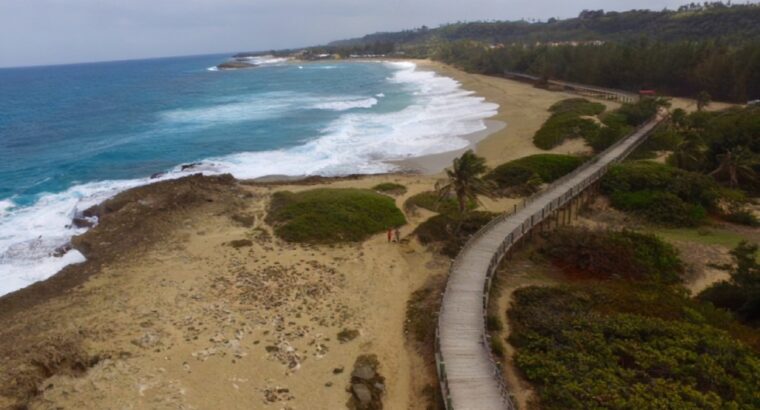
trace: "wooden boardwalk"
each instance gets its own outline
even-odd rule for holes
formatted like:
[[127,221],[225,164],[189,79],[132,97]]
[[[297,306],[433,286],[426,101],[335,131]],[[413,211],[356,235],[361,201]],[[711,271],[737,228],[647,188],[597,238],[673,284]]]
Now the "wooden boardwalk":
[[485,316],[491,279],[502,258],[511,247],[534,226],[565,205],[601,177],[610,165],[623,159],[640,144],[660,121],[659,117],[649,121],[630,135],[609,148],[577,170],[557,181],[545,190],[531,198],[523,207],[510,215],[504,215],[491,222],[470,239],[452,265],[439,316],[436,357],[441,388],[447,409],[514,409],[500,371],[491,354],[485,330]]

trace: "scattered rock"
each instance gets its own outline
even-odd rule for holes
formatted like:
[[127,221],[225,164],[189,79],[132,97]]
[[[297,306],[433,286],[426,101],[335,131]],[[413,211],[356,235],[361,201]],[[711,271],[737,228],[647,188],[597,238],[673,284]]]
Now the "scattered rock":
[[359,331],[354,329],[343,329],[342,331],[338,333],[337,338],[338,339],[340,343],[345,343],[349,342],[353,340],[357,337],[359,336]]
[[81,217],[77,217],[73,218],[72,223],[75,227],[80,228],[90,228],[94,226],[96,223],[92,220],[87,218]]
[[351,397],[347,405],[348,409],[363,410],[381,410],[383,407],[382,400],[382,396],[385,390],[385,378],[378,373],[379,363],[376,355],[361,355],[356,360],[352,374],[350,387]]

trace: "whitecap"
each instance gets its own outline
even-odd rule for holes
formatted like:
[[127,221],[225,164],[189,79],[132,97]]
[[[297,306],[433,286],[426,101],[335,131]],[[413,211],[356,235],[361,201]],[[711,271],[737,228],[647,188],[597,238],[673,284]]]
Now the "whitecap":
[[378,103],[377,99],[355,96],[336,96],[321,98],[303,94],[286,93],[269,95],[262,101],[261,95],[229,97],[212,106],[170,111],[158,114],[164,122],[204,126],[218,122],[246,120],[280,115],[293,106],[326,104],[321,108],[346,111],[324,129],[318,137],[300,146],[272,151],[239,153],[201,161],[200,165],[183,172],[179,166],[159,178],[93,182],[75,186],[63,192],[41,195],[32,206],[19,207],[10,200],[0,201],[0,296],[52,275],[67,265],[84,261],[84,256],[73,249],[61,257],[52,256],[55,250],[86,230],[71,225],[72,218],[91,206],[101,202],[129,188],[199,172],[206,174],[230,173],[239,178],[252,178],[268,175],[338,175],[395,171],[394,160],[461,149],[470,143],[462,136],[485,129],[484,119],[496,114],[498,106],[462,89],[456,80],[425,71],[418,71],[413,63],[385,63],[395,71],[387,80],[402,86],[415,95],[413,103],[400,111],[385,113],[350,109],[371,107]]

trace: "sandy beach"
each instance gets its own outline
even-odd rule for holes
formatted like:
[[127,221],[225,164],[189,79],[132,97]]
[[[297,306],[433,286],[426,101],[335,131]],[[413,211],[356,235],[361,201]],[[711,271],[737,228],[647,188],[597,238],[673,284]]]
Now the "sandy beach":
[[[324,187],[369,188],[384,181],[406,185],[408,192],[394,199],[401,210],[407,197],[432,188],[441,171],[458,152],[407,160],[404,167],[424,171],[420,174],[397,174],[298,182],[260,183],[212,181],[179,182],[168,189],[137,188],[109,218],[73,243],[87,249],[88,262],[67,269],[45,282],[0,298],[0,409],[24,404],[30,408],[212,408],[333,409],[346,407],[352,366],[359,354],[377,354],[381,373],[386,379],[384,403],[388,409],[425,408],[422,389],[430,383],[430,364],[408,345],[404,330],[405,312],[410,295],[432,278],[446,274],[450,260],[425,249],[411,235],[416,226],[432,214],[423,211],[406,215],[409,223],[401,229],[403,242],[390,245],[382,233],[362,243],[327,246],[293,245],[276,238],[264,220],[271,193],[280,190],[296,191]],[[471,139],[478,153],[492,166],[541,151],[532,144],[532,136],[548,116],[547,107],[573,95],[536,89],[530,85],[499,78],[473,75],[431,61],[417,61],[419,66],[456,79],[465,88],[500,106],[498,114],[488,121],[488,129]],[[567,153],[588,152],[581,140],[573,140],[552,151]],[[515,200],[486,201],[487,210],[498,211],[510,207]],[[359,333],[352,340],[339,340],[339,332]],[[231,247],[233,240],[251,240],[245,246]]]

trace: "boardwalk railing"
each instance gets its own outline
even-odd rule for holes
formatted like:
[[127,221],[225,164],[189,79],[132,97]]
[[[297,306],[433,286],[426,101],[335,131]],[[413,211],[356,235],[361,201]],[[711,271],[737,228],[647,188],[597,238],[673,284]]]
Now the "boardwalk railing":
[[[547,84],[559,87],[568,92],[572,92],[584,96],[613,100],[625,103],[631,103],[639,99],[637,94],[621,90],[598,87],[582,84],[556,80],[547,80]],[[515,72],[508,71],[504,71],[503,74],[507,78],[535,83],[541,80],[538,76]]]
[[658,115],[639,127],[632,133],[611,146],[577,169],[552,183],[545,189],[527,199],[511,213],[506,213],[492,220],[469,239],[451,265],[449,279],[444,293],[436,331],[436,362],[442,396],[447,409],[514,409],[500,366],[491,353],[489,336],[485,324],[489,293],[493,277],[502,259],[513,246],[535,226],[564,206],[603,176],[611,165],[624,159],[644,141],[648,135],[662,120]]

